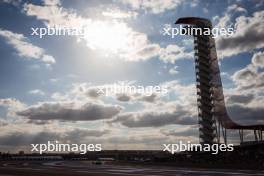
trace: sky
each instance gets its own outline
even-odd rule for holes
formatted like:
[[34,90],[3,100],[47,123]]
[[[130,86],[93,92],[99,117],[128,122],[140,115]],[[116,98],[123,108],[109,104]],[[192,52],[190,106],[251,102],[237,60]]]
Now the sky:
[[[260,0],[195,0],[191,1],[177,0],[80,0],[76,1],[64,0],[0,0],[0,7],[0,123],[0,151],[16,151],[23,150],[28,151],[31,143],[45,143],[49,140],[55,140],[71,143],[101,143],[103,149],[161,149],[163,143],[176,143],[181,140],[185,141],[198,142],[197,112],[193,47],[193,36],[176,36],[172,38],[162,33],[166,26],[177,27],[174,23],[179,17],[200,17],[209,19],[216,28],[233,28],[235,32],[230,36],[220,36],[215,39],[224,90],[226,106],[231,118],[236,122],[242,124],[263,124],[264,104],[264,1]],[[154,94],[112,93],[108,95],[98,93],[97,88],[116,85],[127,84],[138,86],[164,86],[169,91],[165,94]],[[54,25],[62,27],[75,28],[81,28],[87,30],[84,36],[42,36],[32,35],[32,28],[43,28]],[[237,142],[239,135],[230,130],[231,135],[230,142]],[[248,138],[252,137],[252,133],[246,133]]]

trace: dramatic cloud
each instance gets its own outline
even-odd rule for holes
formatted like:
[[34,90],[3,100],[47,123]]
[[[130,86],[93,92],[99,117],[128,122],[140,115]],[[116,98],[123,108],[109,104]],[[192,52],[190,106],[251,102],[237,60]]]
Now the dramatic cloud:
[[48,5],[40,6],[32,4],[25,4],[24,8],[24,12],[29,16],[34,16],[38,19],[43,21],[47,26],[57,26],[74,29],[85,29],[85,33],[84,36],[76,36],[78,41],[84,40],[89,48],[94,49],[100,50],[104,50],[104,52],[110,52],[107,54],[117,55],[116,57],[126,60],[133,61],[143,60],[148,59],[154,56],[151,51],[153,46],[151,44],[148,40],[146,34],[138,32],[129,27],[125,22],[116,20],[96,20],[88,18],[83,17],[75,13],[70,10],[63,8],[57,4],[52,6]]
[[117,100],[123,102],[129,102],[127,101],[136,102],[142,102],[140,103],[144,102],[151,103],[156,103],[156,102],[159,98],[159,96],[158,95],[153,93],[154,94],[149,95],[139,94],[134,94],[130,95],[126,94],[117,94],[116,97]]
[[137,112],[133,112],[125,113],[118,115],[118,117],[111,122],[114,123],[120,123],[125,126],[133,128],[136,127],[159,127],[172,124],[187,125],[192,125],[198,122],[197,121],[192,115],[189,111],[186,110],[181,107],[176,107],[175,111],[151,111]]
[[91,121],[105,119],[109,119],[116,115],[121,111],[121,107],[119,106],[106,105],[89,103],[83,105],[78,107],[73,103],[42,103],[42,104],[35,106],[30,107],[27,109],[23,111],[17,112],[18,115],[26,117],[31,120],[52,120],[73,121]]
[[31,90],[27,93],[34,95],[41,95],[41,96],[45,95],[45,92],[41,91],[43,90],[37,89],[33,89],[35,90]]
[[136,97],[137,102],[138,101],[142,101],[152,103],[154,102],[158,99],[158,95],[156,94],[152,94],[150,95],[144,95]]
[[254,53],[251,59],[251,63],[245,67],[235,72],[231,77],[234,82],[236,86],[235,88],[227,90],[226,98],[227,102],[227,109],[229,113],[231,118],[238,123],[241,124],[247,125],[264,124],[263,118],[264,110],[263,106],[264,102],[263,89],[264,91],[264,74],[262,70],[263,66],[264,57],[263,56],[263,52]]
[[86,92],[85,94],[89,97],[93,98],[97,98],[100,97],[101,93],[100,93],[99,89],[93,88],[89,88]]
[[60,0],[43,0],[44,4],[48,6],[59,5],[61,4]]
[[129,18],[133,18],[137,17],[138,14],[137,13],[133,11],[134,12],[128,11],[122,11],[119,9],[108,9],[103,12],[102,13],[103,16],[114,18],[118,19]]
[[169,70],[169,72],[171,75],[175,75],[178,74],[178,69],[177,71],[178,66],[175,66]]
[[256,91],[261,91],[264,87],[264,73],[258,70],[263,67],[264,60],[264,56],[263,52],[259,52],[254,54],[251,60],[251,63],[244,68],[240,70],[239,70],[233,74],[232,78],[235,83],[236,84],[238,89],[242,90],[249,89],[253,89]]
[[125,94],[117,94],[116,96],[117,100],[124,102],[126,102],[130,100],[131,98],[131,97]]
[[14,98],[7,98],[3,99],[0,99],[0,106],[10,106],[14,107],[18,109],[22,109],[20,108],[24,107],[24,104],[18,100]]
[[[142,102],[155,103],[158,99],[166,94],[167,93],[163,93],[155,92],[155,91],[153,87],[158,86],[165,90],[166,86],[160,85],[156,85],[150,88],[151,87],[144,87],[144,92],[143,90],[143,86],[139,87],[132,81],[128,82],[124,81],[119,81],[117,82],[112,84],[94,85],[83,83],[74,84],[73,88],[64,95],[63,95],[58,92],[53,94],[52,98],[58,101],[59,100],[66,100],[77,99],[83,101],[90,100],[97,101],[99,102],[105,98],[110,97],[114,99],[115,100],[122,102],[134,102],[132,103]],[[127,86],[132,86],[129,88],[125,86]]]
[[177,129],[169,130],[163,130],[165,129],[160,130],[162,134],[166,135],[167,136],[190,136],[197,137],[199,133],[198,130],[199,130],[197,126],[196,127],[194,126],[188,126],[190,127],[185,127]]
[[252,63],[255,67],[264,68],[264,52],[259,52],[254,54],[252,59]]
[[[67,134],[66,141],[67,139],[67,138],[71,140],[73,140],[77,138],[95,137],[100,137],[102,136],[110,133],[110,130],[90,130],[77,128],[73,130],[68,132]],[[78,139],[77,141],[79,141]]]
[[11,4],[15,6],[19,6],[22,1],[23,0],[2,0],[0,3],[3,2],[1,3],[6,3]]
[[27,106],[24,103],[14,98],[6,98],[4,99],[0,99],[0,107],[2,106],[6,108],[7,108],[7,117],[14,117],[16,116],[16,112],[20,110],[22,110]]
[[48,55],[46,55],[44,49],[41,48],[30,43],[26,37],[22,34],[15,33],[11,31],[7,30],[0,29],[0,36],[4,37],[10,45],[12,45],[17,52],[19,56],[31,59],[38,59],[45,63],[46,64],[51,65],[49,64],[53,64],[56,62],[54,58],[52,56]]
[[[85,29],[85,33],[84,36],[77,36],[77,40],[80,41],[84,40],[89,48],[95,50],[102,50],[115,58],[122,59],[126,61],[136,61],[147,60],[157,56],[160,59],[165,62],[173,62],[178,59],[192,58],[193,53],[187,53],[184,48],[176,45],[169,45],[165,48],[161,48],[159,44],[151,43],[145,33],[138,32],[133,29],[127,25],[124,21],[118,20],[97,20],[83,17],[71,11],[64,8],[57,4],[53,5],[48,5],[40,6],[32,4],[24,4],[24,12],[29,16],[34,16],[38,19],[43,21],[47,26],[57,26],[75,29]],[[164,2],[159,2],[164,5]],[[149,4],[153,4],[153,2]],[[110,14],[103,14],[106,15]]]
[[141,0],[117,0],[124,4],[129,5],[132,9],[136,10],[140,10],[148,11],[155,14],[161,13],[167,10],[170,10],[175,8],[184,2],[183,0],[145,0],[147,1]]
[[227,13],[234,12],[245,12],[246,14],[247,10],[241,6],[237,4],[234,4],[232,5],[227,8]]
[[248,67],[245,68],[236,72],[233,76],[234,81],[239,85],[242,87],[246,87],[245,88],[254,86],[254,85],[258,83],[253,79],[257,77],[257,73],[252,68]]
[[2,120],[0,120],[0,127],[7,126],[8,124],[8,123]]
[[233,105],[228,107],[228,111],[231,118],[232,117],[233,120],[240,124],[247,125],[253,125],[260,124],[264,124],[264,116],[263,118],[264,108],[262,107],[253,107],[242,105]]
[[220,57],[227,57],[245,52],[251,51],[255,49],[262,48],[264,47],[264,34],[262,29],[264,28],[264,11],[259,11],[254,13],[252,17],[240,16],[236,19],[234,26],[236,30],[235,34],[231,36],[227,37],[225,37],[217,38],[216,42],[217,42],[218,53]]
[[16,131],[10,132],[9,134],[3,135],[0,136],[0,145],[3,146],[22,146],[24,145],[30,147],[30,144],[35,143],[33,144],[47,143],[47,141],[53,141],[58,140],[56,141],[75,143],[80,143],[86,139],[84,138],[91,137],[100,137],[104,135],[109,133],[109,131],[89,130],[85,129],[81,129],[75,128],[77,129],[73,129],[65,131],[55,131],[50,129],[48,130],[44,130],[39,132],[31,133],[32,132]]
[[153,133],[155,134],[143,134],[139,135],[131,134],[128,136],[115,136],[107,138],[104,140],[113,145],[114,144],[118,144],[119,149],[127,149],[138,150],[142,150],[142,148],[145,148],[149,150],[161,150],[162,148],[162,144],[171,142],[170,141],[168,137],[167,139],[164,135]]
[[184,47],[180,47],[176,45],[169,45],[165,48],[162,48],[160,52],[160,59],[164,61],[166,63],[173,63],[177,60],[180,59],[189,59],[193,58],[193,53],[191,52],[186,52]]
[[153,57],[158,55],[161,49],[159,45],[155,44],[149,44],[151,45],[147,45],[141,49],[140,49],[131,55],[129,58],[138,58],[140,60],[145,60]]
[[249,103],[254,99],[254,95],[252,94],[245,94],[247,95],[239,94],[234,94],[230,96],[227,98],[227,101],[229,104],[238,103],[248,104]]

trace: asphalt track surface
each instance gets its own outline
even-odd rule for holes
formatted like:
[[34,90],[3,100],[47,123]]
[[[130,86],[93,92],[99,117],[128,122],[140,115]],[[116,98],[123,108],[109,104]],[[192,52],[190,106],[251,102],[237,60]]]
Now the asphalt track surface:
[[5,162],[1,161],[0,164],[0,176],[54,176],[64,176],[103,176],[183,176],[188,175],[219,176],[229,175],[236,176],[264,176],[264,171],[242,170],[211,169],[185,168],[172,167],[160,166],[133,166],[110,164],[94,165],[88,162],[82,162],[76,161],[72,162],[66,161],[48,162],[50,161],[42,162],[29,162],[23,161],[9,162]]

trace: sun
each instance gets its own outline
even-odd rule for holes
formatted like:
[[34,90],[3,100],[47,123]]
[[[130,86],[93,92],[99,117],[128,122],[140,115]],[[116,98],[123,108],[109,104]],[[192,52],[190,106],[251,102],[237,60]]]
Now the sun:
[[132,29],[128,27],[125,23],[116,21],[94,21],[89,24],[85,30],[84,37],[83,37],[86,42],[88,47],[94,49],[98,49],[103,50],[106,52],[114,53],[123,52],[128,52],[131,48],[133,44],[133,38],[132,33],[133,35]]

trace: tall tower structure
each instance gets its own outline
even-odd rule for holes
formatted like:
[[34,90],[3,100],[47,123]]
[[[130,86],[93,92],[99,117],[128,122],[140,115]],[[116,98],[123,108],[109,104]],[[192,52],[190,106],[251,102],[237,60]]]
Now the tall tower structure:
[[[218,72],[219,74],[219,70],[215,48],[215,43],[213,38],[209,35],[194,35],[195,66],[196,80],[197,95],[198,111],[199,133],[200,143],[203,144],[212,144],[217,142],[216,138],[217,136],[217,129],[216,120],[213,113],[214,102],[213,101],[212,84],[213,78],[212,74]],[[205,28],[210,29],[212,28],[211,22],[208,20],[200,18],[180,18],[175,24],[180,24],[182,23],[192,25],[191,28],[185,28],[192,30],[192,27],[198,29],[204,30]],[[212,62],[215,62],[216,66],[214,70],[211,69]]]
[[[243,143],[244,141],[244,137],[243,130],[251,130],[254,132],[255,142],[263,141],[264,124],[248,125],[242,125],[238,124],[231,119],[228,114],[226,109],[221,78],[214,38],[210,35],[201,35],[193,33],[194,39],[195,63],[196,82],[197,92],[198,115],[199,131],[199,138],[201,144],[206,144],[221,143],[221,131],[225,143],[227,143],[227,129],[234,129],[239,130],[240,142]],[[187,17],[185,18],[181,18],[176,21],[176,24],[186,24],[191,25],[191,28],[194,28],[208,31],[208,28],[211,32],[212,26],[210,21],[206,19],[202,18],[192,17]]]

